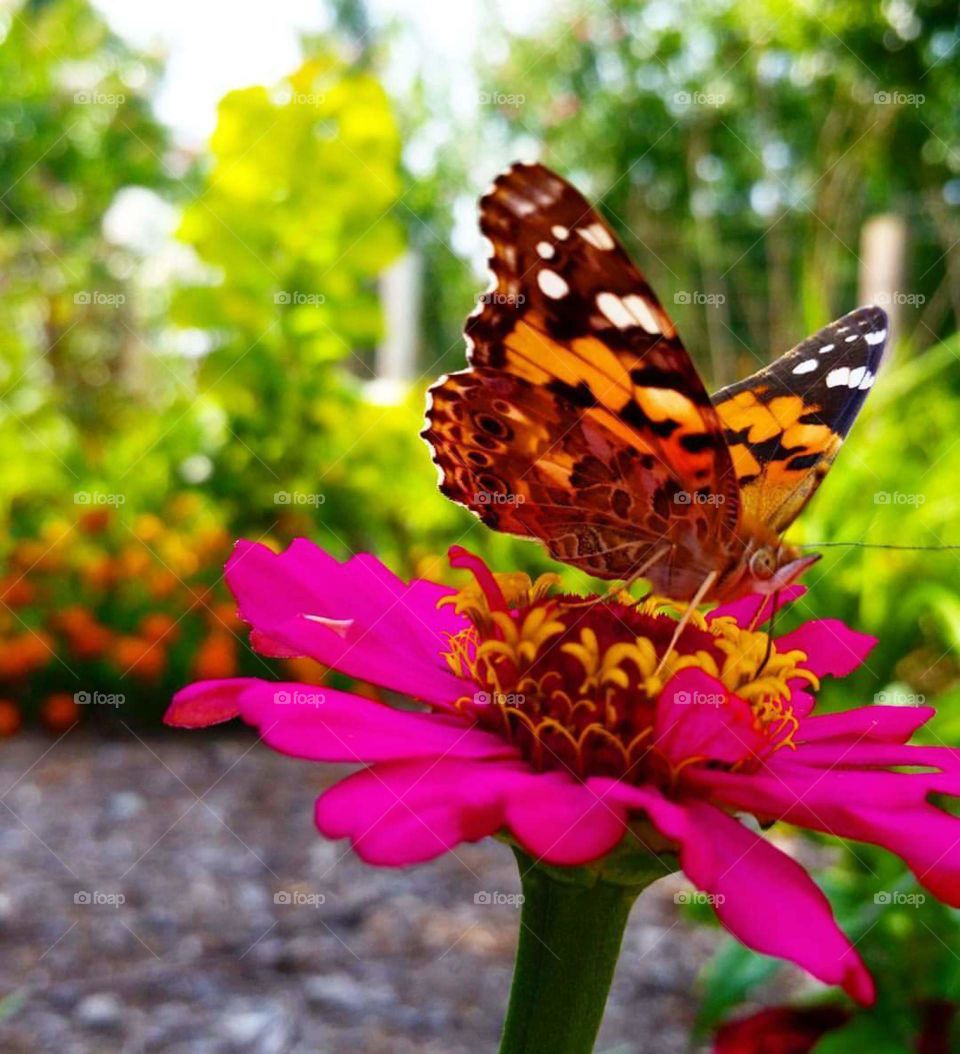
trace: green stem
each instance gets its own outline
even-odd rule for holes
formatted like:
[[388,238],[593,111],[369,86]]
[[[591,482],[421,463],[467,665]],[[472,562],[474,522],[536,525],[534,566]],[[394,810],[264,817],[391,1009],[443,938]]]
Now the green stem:
[[558,869],[541,867],[519,849],[514,848],[520,868],[524,898],[513,982],[499,1054],[591,1054],[615,970],[628,915],[637,896],[647,884],[663,874],[662,868],[627,885],[609,881],[586,869]]

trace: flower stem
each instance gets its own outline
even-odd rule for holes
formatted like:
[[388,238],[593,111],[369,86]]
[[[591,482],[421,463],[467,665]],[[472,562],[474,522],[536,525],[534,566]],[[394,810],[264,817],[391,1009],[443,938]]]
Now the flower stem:
[[591,1054],[600,1025],[630,909],[643,888],[664,873],[663,868],[633,877],[629,885],[611,881],[585,868],[558,869],[540,866],[514,846],[520,868],[524,898],[516,962],[508,1009],[499,1054]]

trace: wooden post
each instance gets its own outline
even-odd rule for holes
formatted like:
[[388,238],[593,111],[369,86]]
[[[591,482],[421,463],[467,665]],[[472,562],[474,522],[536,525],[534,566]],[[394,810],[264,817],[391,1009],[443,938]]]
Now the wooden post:
[[859,305],[876,304],[885,309],[890,318],[889,348],[901,333],[901,317],[904,304],[910,303],[911,291],[904,288],[907,230],[904,218],[894,213],[883,213],[868,219],[862,228],[860,242]]

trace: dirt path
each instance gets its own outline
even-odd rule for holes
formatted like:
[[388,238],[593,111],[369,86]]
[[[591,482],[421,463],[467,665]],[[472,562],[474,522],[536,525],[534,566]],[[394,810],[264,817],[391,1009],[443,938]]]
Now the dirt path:
[[[466,847],[431,865],[395,872],[367,868],[342,845],[322,841],[312,827],[312,799],[336,772],[282,758],[250,740],[199,733],[141,739],[124,729],[117,739],[102,740],[74,731],[60,741],[24,734],[0,745],[3,803],[0,815],[0,1045],[5,1054],[139,1052],[207,1054],[477,1054],[494,1051],[508,988],[518,908],[474,902],[480,892],[517,892],[515,866],[508,849],[492,842]],[[599,1049],[610,1054],[671,1054],[685,1050],[694,1003],[690,986],[717,936],[680,921],[671,897],[680,884],[669,878],[645,895],[633,914]]]

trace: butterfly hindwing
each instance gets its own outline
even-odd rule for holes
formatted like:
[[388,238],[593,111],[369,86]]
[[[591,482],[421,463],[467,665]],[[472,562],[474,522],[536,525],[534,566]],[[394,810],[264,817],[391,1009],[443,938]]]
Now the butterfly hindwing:
[[780,534],[792,523],[823,480],[875,380],[887,339],[888,321],[885,312],[877,307],[864,307],[851,312],[810,337],[757,373],[716,393],[712,398],[725,427],[725,436],[739,480],[744,515]]
[[[490,266],[496,281],[465,326],[472,369],[444,380],[433,389],[426,433],[444,478],[443,491],[502,529],[542,539],[559,559],[584,566],[602,578],[626,577],[668,540],[678,561],[695,548],[708,553],[723,548],[736,530],[739,492],[717,413],[667,314],[604,222],[576,190],[541,165],[516,165],[501,176],[481,202],[481,230],[493,245]],[[497,508],[485,497],[502,482],[524,502]]]

